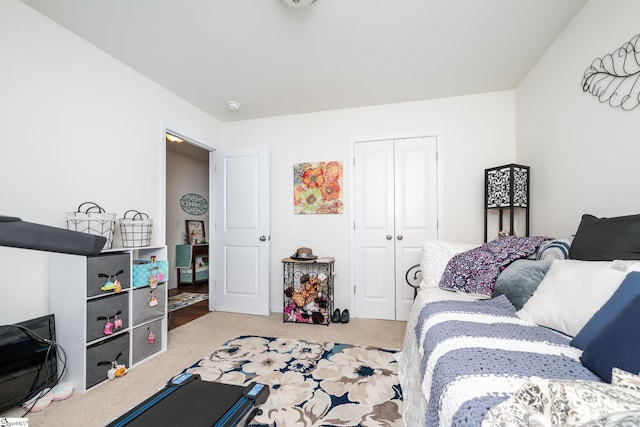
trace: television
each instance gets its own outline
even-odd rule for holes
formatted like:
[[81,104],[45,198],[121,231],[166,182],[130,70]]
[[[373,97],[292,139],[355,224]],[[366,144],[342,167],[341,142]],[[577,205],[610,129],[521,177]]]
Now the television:
[[51,388],[59,381],[57,365],[58,356],[55,341],[55,316],[51,314],[15,324],[0,326],[0,414],[4,413],[36,395],[40,391],[46,388]]

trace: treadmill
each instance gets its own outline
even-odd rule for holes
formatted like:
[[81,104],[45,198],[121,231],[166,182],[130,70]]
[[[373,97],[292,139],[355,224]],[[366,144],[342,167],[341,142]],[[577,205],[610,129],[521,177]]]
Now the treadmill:
[[136,427],[159,426],[192,427],[224,427],[247,426],[254,417],[262,413],[259,406],[266,401],[269,395],[269,386],[254,382],[246,386],[233,385],[201,380],[199,374],[182,373],[170,380],[164,388],[139,404],[106,426],[109,427]]

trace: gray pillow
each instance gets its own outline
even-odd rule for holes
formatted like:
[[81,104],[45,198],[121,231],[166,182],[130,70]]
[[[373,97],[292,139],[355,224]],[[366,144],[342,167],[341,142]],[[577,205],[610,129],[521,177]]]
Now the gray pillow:
[[553,260],[540,260],[520,259],[514,261],[508,265],[506,269],[502,271],[496,280],[492,297],[496,297],[504,294],[514,306],[519,311],[535,291],[547,272]]

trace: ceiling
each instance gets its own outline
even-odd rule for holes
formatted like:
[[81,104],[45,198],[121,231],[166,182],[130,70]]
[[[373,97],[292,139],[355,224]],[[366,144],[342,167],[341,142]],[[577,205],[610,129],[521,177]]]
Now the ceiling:
[[[20,0],[222,122],[385,104],[514,89],[587,0],[319,0],[305,8],[292,8],[277,0]],[[227,101],[237,101],[242,105],[238,111],[229,111]]]
[[199,146],[189,141],[185,140],[182,142],[178,143],[170,141],[168,138],[165,138],[165,142],[167,150],[198,161],[203,162],[208,164],[209,160],[209,151],[199,147]]

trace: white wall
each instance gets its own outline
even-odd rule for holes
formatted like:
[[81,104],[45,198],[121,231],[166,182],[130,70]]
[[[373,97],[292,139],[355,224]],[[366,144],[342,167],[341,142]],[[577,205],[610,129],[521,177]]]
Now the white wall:
[[612,53],[639,33],[640,2],[636,0],[590,0],[517,88],[517,161],[531,166],[532,182],[532,230],[534,234],[564,236],[575,233],[582,214],[589,213],[598,216],[615,216],[639,213],[638,176],[640,107],[627,111],[601,103],[593,95],[583,92],[581,83],[584,72],[596,58]]
[[[349,251],[350,143],[362,140],[427,135],[439,136],[442,189],[441,237],[448,240],[481,241],[483,225],[483,169],[515,161],[515,93],[511,91],[453,98],[221,124],[16,0],[0,2],[0,54],[7,62],[0,69],[0,81],[5,82],[0,100],[0,116],[3,120],[2,155],[0,159],[2,214],[17,216],[29,221],[65,228],[65,212],[74,210],[82,201],[93,200],[121,216],[128,208],[146,212],[155,220],[153,244],[165,242],[165,211],[164,188],[165,127],[212,147],[269,144],[271,152],[271,283],[272,309],[281,311],[282,275],[280,260],[302,245],[310,246],[318,254],[336,256],[336,304],[343,309],[349,305]],[[0,324],[28,319],[48,313],[48,256],[44,253],[0,247],[0,267],[3,272],[0,289]],[[341,215],[292,215],[292,169],[294,162],[343,160],[345,168],[345,212]]]
[[[594,59],[614,51],[639,32],[640,1],[634,0],[590,0],[516,90],[428,101],[229,123],[223,125],[16,0],[0,1],[0,80],[3,84],[0,100],[3,133],[0,161],[0,214],[18,216],[29,221],[65,228],[65,212],[74,210],[82,201],[96,201],[119,216],[129,209],[145,211],[155,220],[153,243],[165,242],[164,194],[161,190],[165,155],[163,131],[165,126],[211,147],[269,144],[271,148],[272,307],[280,310],[282,274],[280,260],[304,244],[312,247],[317,254],[336,256],[337,305],[348,306],[350,185],[349,148],[352,141],[434,134],[439,137],[443,183],[441,237],[448,240],[478,241],[482,239],[483,169],[515,161],[532,167],[532,233],[560,236],[575,232],[581,213],[610,216],[638,213],[636,160],[640,155],[640,146],[637,142],[639,108],[628,112],[599,103],[595,97],[582,91],[581,80],[584,72]],[[0,247],[0,324],[18,321],[48,313],[48,255],[41,252]],[[345,166],[345,213],[341,215],[292,215],[292,167],[295,162],[341,160]]]
[[[83,201],[94,201],[121,217],[128,208],[146,212],[154,219],[153,244],[163,244],[165,239],[164,218],[165,203],[163,186],[165,149],[164,126],[213,147],[219,143],[221,124],[217,121],[16,0],[5,0],[0,3],[0,80],[2,87],[0,110],[2,129],[0,164],[0,215],[20,216],[23,220],[66,228],[65,212],[75,210]],[[0,247],[0,324],[20,321],[49,313],[48,255],[41,252]]]
[[[440,219],[441,238],[449,240],[482,242],[483,236],[483,184],[485,168],[513,162],[515,158],[515,143],[514,92],[508,91],[471,96],[307,114],[228,123],[223,126],[224,146],[242,146],[268,143],[271,151],[271,302],[273,311],[282,311],[282,270],[281,259],[290,255],[300,246],[309,246],[319,256],[335,256],[336,279],[335,283],[336,307],[349,308],[349,284],[350,230],[349,223],[350,207],[348,203],[351,189],[350,144],[354,141],[424,135],[437,135],[440,143],[440,165],[442,169],[443,215]],[[293,167],[294,163],[335,160],[343,162],[345,176],[343,181],[345,210],[343,215],[293,215]]]

